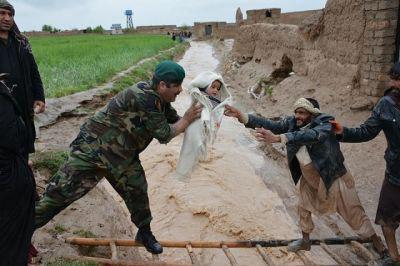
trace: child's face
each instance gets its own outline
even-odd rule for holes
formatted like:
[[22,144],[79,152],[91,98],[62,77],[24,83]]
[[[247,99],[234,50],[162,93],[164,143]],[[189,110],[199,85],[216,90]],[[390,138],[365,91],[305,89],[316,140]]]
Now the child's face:
[[212,96],[214,97],[218,96],[218,94],[220,90],[222,85],[220,81],[216,80],[215,81],[214,80],[209,88],[207,88],[206,92],[207,94]]

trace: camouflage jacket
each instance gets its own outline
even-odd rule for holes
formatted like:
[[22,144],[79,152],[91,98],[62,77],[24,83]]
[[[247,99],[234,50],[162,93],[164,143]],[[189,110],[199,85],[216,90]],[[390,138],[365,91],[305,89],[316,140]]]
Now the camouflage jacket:
[[377,136],[379,132],[383,131],[387,140],[388,146],[385,152],[386,168],[386,175],[391,183],[400,186],[400,110],[391,97],[387,96],[384,96],[373,109],[372,114],[359,128],[345,128],[341,140],[343,142],[363,142],[371,140]]
[[329,121],[335,119],[331,116],[326,114],[321,114],[310,121],[310,127],[306,130],[301,130],[296,124],[296,120],[294,116],[285,117],[276,122],[265,118],[249,115],[249,120],[246,126],[251,128],[260,127],[270,130],[275,134],[284,134],[288,140],[286,144],[287,148],[287,157],[290,171],[295,184],[298,182],[302,174],[299,162],[296,155],[301,146],[305,145],[310,156],[313,164],[318,171],[327,189],[329,189],[333,182],[338,178],[346,174],[347,171],[344,165],[344,158],[338,141],[335,135],[332,131],[332,127]]
[[148,83],[140,82],[134,86],[130,87],[119,93],[103,108],[90,118],[86,122],[81,128],[85,133],[97,139],[97,143],[99,144],[102,151],[115,154],[123,158],[128,158],[137,157],[150,143],[155,138],[161,143],[167,143],[174,137],[176,132],[170,124],[177,122],[180,118],[175,110],[170,103],[163,102],[157,92],[154,91]]

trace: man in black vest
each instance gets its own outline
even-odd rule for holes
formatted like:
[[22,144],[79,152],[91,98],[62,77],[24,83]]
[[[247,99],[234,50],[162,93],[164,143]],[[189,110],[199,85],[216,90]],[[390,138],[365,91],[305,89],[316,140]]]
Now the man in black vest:
[[400,62],[396,62],[389,73],[390,79],[387,89],[383,96],[374,108],[370,117],[362,124],[356,128],[349,128],[341,126],[338,122],[332,122],[336,133],[341,142],[357,143],[364,142],[374,139],[383,130],[388,144],[385,154],[386,166],[385,176],[381,190],[375,223],[381,225],[383,233],[385,237],[391,258],[395,262],[400,263],[400,258],[397,245],[395,232],[400,224]]

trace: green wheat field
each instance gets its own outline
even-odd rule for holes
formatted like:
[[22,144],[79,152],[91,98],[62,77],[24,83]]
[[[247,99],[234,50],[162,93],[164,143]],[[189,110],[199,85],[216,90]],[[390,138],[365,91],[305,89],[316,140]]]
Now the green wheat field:
[[45,90],[46,97],[59,97],[86,90],[91,88],[108,80],[117,73],[128,68],[142,59],[152,56],[163,50],[173,47],[175,44],[171,39],[166,36],[132,34],[134,35],[88,35],[66,36],[31,37],[30,40],[35,58],[38,64]]

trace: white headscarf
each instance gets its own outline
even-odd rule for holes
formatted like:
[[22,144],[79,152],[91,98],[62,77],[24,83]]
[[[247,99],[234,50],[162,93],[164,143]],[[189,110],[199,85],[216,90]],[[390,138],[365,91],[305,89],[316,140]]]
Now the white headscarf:
[[[231,104],[232,98],[223,79],[219,74],[209,71],[200,73],[189,85],[188,90],[193,102],[196,102],[202,105],[203,109],[201,114],[201,118],[195,121],[186,129],[176,170],[176,173],[183,179],[187,178],[197,164],[199,160],[207,160],[209,147],[214,143],[219,128],[224,115],[225,105]],[[214,107],[213,106],[209,98],[198,89],[201,88],[207,88],[216,80],[221,81],[221,87],[219,91],[221,103]]]
[[317,115],[322,113],[321,110],[315,107],[314,106],[310,101],[305,98],[299,98],[295,103],[293,107],[295,111],[296,110],[299,108],[303,108],[312,114]]

